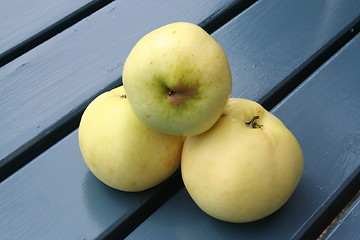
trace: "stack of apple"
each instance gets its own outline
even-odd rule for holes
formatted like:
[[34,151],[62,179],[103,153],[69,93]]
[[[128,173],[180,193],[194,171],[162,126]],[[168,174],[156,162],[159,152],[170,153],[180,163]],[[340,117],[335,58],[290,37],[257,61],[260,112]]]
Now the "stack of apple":
[[148,189],[162,182],[173,174],[180,165],[184,184],[191,197],[200,208],[209,215],[221,220],[231,222],[249,222],[265,217],[280,208],[290,197],[301,177],[303,168],[303,155],[297,140],[281,121],[257,103],[246,99],[230,98],[232,83],[230,68],[226,55],[221,47],[211,36],[198,26],[190,23],[178,22],[161,27],[144,36],[134,47],[126,60],[123,71],[123,85],[99,96],[89,104],[82,117],[79,129],[79,144],[85,162],[95,176],[109,186],[119,190],[133,192]]

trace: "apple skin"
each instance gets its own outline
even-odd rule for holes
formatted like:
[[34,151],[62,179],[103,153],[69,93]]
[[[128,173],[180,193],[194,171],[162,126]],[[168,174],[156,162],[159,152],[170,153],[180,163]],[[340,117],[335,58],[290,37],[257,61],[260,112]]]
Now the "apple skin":
[[209,129],[219,118],[231,92],[232,84],[231,72],[226,54],[216,40],[197,25],[185,22],[176,22],[159,28],[149,33],[139,40],[126,59],[123,70],[123,83],[133,110],[140,121],[152,128],[165,133],[185,136],[199,134]]
[[[301,177],[303,169],[303,156],[301,148],[295,137],[280,120],[257,103],[249,100],[235,98],[231,98],[225,108],[223,114],[215,125],[208,131],[200,135],[186,138],[183,149],[181,167],[182,175],[185,186],[191,197],[200,208],[209,215],[224,221],[236,223],[256,221],[267,216],[279,209],[291,196]],[[248,122],[256,116],[259,116],[254,127]]]
[[104,183],[113,188],[124,191],[136,192],[148,189],[160,183],[173,174],[180,164],[181,154],[184,137],[164,134],[150,129],[139,121],[134,114],[127,100],[123,86],[102,94],[93,100],[86,109],[81,119],[78,134],[78,138],[81,152],[88,167],[95,176]]

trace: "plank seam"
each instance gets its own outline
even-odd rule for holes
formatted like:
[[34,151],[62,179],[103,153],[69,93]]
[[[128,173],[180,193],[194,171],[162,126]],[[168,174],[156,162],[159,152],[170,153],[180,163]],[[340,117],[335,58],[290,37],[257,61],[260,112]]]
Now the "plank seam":
[[[96,95],[89,99],[74,110],[71,114],[67,116],[66,120],[62,119],[46,129],[36,137],[29,142],[18,148],[11,154],[3,159],[3,165],[0,169],[0,183],[53,145],[72,132],[79,126],[80,120],[83,112],[92,99],[101,93],[122,85],[121,76],[120,79],[95,94]],[[103,7],[114,0],[99,1],[99,0],[87,5],[70,15],[65,19],[53,25],[52,30],[44,31],[43,36],[34,37],[34,43],[24,43],[22,47],[16,48],[13,53],[9,53],[6,58],[0,55],[0,67],[5,64],[26,52],[36,45],[38,45],[57,34]],[[243,11],[259,0],[241,0],[229,5],[213,14],[198,25],[204,28],[207,32],[211,33],[215,31],[219,28],[224,25],[234,17]],[[21,52],[20,48],[24,48]]]
[[46,28],[35,34],[26,40],[9,49],[0,55],[0,68],[15,59],[39,45],[63,31],[73,25],[97,11],[115,0],[94,0],[61,19],[50,26]]
[[295,69],[292,73],[273,89],[260,99],[259,103],[269,110],[273,108],[303,82],[323,65],[327,61],[349,42],[359,33],[360,27],[360,15],[354,21],[347,26],[327,44],[326,44],[308,60],[303,63],[299,68]]
[[252,5],[256,3],[259,0],[244,0],[240,1],[237,1],[222,9],[221,9],[210,16],[198,25],[201,27],[207,32],[211,34],[220,28],[232,19],[244,11]]
[[293,239],[307,240],[308,239],[318,239],[321,235],[331,223],[341,212],[357,193],[360,189],[359,190],[360,182],[360,171],[357,171],[356,175],[351,181],[351,176],[345,184],[347,187],[340,191],[335,194],[332,198],[327,201],[331,203],[329,205],[323,207],[326,207],[326,211],[324,211],[313,221],[308,223],[311,227],[305,231],[300,231],[295,235]]

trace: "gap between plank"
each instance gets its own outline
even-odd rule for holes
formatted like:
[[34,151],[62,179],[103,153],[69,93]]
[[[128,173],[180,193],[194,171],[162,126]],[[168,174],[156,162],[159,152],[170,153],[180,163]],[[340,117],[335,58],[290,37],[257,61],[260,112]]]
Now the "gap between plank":
[[291,74],[286,78],[273,90],[268,93],[258,101],[268,110],[273,108],[282,100],[319,68],[322,65],[359,33],[360,25],[360,16],[351,23],[346,27],[343,30],[340,34],[336,36],[333,40],[323,47],[323,50],[317,53]]
[[114,1],[115,0],[94,0],[70,14],[66,16],[62,19],[41,31],[24,41],[11,48],[0,55],[0,68],[15,59],[37,46],[58,34],[73,25]]
[[[277,104],[314,72],[352,39],[359,32],[360,22],[358,17],[355,21],[347,26],[336,40],[325,46],[325,50],[312,60],[305,62],[303,69],[296,73],[294,73],[292,77],[286,79],[289,83],[279,87],[276,91],[259,101],[266,109],[272,109]],[[164,203],[168,199],[184,186],[181,177],[176,174],[172,180],[165,188],[170,190],[163,190],[161,200],[157,199],[148,204],[152,206],[152,209],[147,208],[136,211],[128,220],[124,221],[122,225],[114,226],[98,238],[96,238],[106,240],[124,238],[130,234],[134,230]],[[234,15],[235,11],[231,14],[231,18],[224,16],[212,20],[206,21],[209,25],[205,26],[202,26],[209,34],[215,31],[238,14],[239,14],[247,8],[251,6],[251,4],[245,7],[238,3],[238,13]],[[344,206],[350,197],[353,196],[353,189],[348,188],[345,193],[346,197],[342,199],[343,202],[336,201],[333,205],[339,210],[332,213],[333,217],[326,216],[326,219],[333,219]],[[310,236],[315,240],[331,221],[328,223],[321,218],[322,223],[322,228],[319,230],[318,228],[314,229],[312,228],[303,234],[302,239],[306,239]],[[173,189],[171,188],[171,184],[175,185]]]
[[327,206],[327,211],[325,211],[312,223],[310,228],[299,236],[299,239],[303,240],[314,239],[321,239],[325,230],[326,233],[326,229],[332,226],[332,221],[342,214],[341,211],[346,208],[347,204],[352,201],[352,200],[359,190],[360,178],[360,174],[357,174],[354,179],[346,184],[348,186],[341,192],[339,192],[332,203]]
[[[324,51],[320,53],[313,59],[305,63],[303,68],[286,79],[287,83],[280,86],[259,101],[265,108],[271,109],[306,79],[356,35],[359,32],[360,22],[358,17],[354,22],[344,29],[343,33],[336,39],[326,47]],[[73,131],[78,127],[81,116],[88,103],[83,103],[72,116],[58,126],[53,131],[37,140],[31,146],[17,154],[12,162],[11,166],[6,166],[4,172],[0,172],[0,183],[27,163]],[[179,176],[175,176],[161,192],[161,200],[157,199],[153,199],[146,205],[147,209],[139,209],[124,222],[125,225],[118,225],[115,223],[109,230],[99,237],[99,239],[112,239],[120,236],[116,234],[125,227],[129,229],[126,234],[128,234],[139,225],[148,217],[161,206],[161,203],[164,202],[179,190],[183,185]],[[233,9],[223,9],[200,24],[207,32],[212,33],[225,24],[234,17],[243,11],[257,1],[245,1],[243,2],[234,4]],[[49,33],[44,33],[43,40],[38,40],[31,44],[37,45],[41,43],[84,18],[92,13],[88,8],[82,15],[82,18],[78,15],[71,17],[73,20],[66,21],[67,27],[62,22],[61,26],[54,26],[53,35],[46,35]],[[331,221],[323,228],[316,230],[312,229],[303,236],[313,236],[318,232],[322,232]],[[7,59],[14,59],[32,48],[29,44],[23,51],[25,51],[17,56],[14,55]],[[117,83],[107,87],[108,90],[118,86]],[[337,207],[338,211],[337,210],[332,219],[340,212],[342,208]],[[0,62],[0,66],[4,63],[1,55]],[[335,204],[344,207],[347,203]],[[107,0],[103,2],[109,3],[114,0]],[[171,188],[172,184],[176,186],[174,189]],[[351,193],[347,195],[354,196]],[[102,8],[98,6],[98,9]]]
[[348,203],[341,211],[331,223],[323,232],[317,239],[318,240],[322,240],[331,230],[342,217],[344,214],[349,208],[356,200],[356,199],[360,197],[360,189],[356,194]]
[[[318,53],[304,64],[297,70],[284,80],[284,84],[279,86],[259,100],[259,103],[267,109],[270,110],[276,106],[281,101],[310,76],[335,54],[358,34],[360,29],[360,16],[351,23],[337,36],[328,44],[323,47],[324,50]],[[326,212],[322,213],[315,221],[309,229],[304,232],[298,234],[295,238],[307,240],[308,239],[317,239],[326,229],[346,205],[359,190],[359,189],[354,186],[359,186],[360,182],[360,175],[357,175],[340,194],[342,197],[333,201]]]
[[204,29],[204,30],[210,34],[211,34],[235,17],[245,10],[258,1],[259,0],[241,0],[243,1],[238,1],[218,11],[210,16],[205,20],[198,25]]
[[[3,158],[4,164],[0,170],[0,183],[53,145],[79,127],[81,117],[85,109],[92,99],[89,99],[76,108],[66,119],[62,119],[46,129],[44,129],[45,134],[35,138],[18,149],[4,159]],[[23,46],[18,47],[8,54],[6,58],[0,55],[0,67],[10,61],[21,55],[32,48],[38,45],[98,10],[114,0],[107,0],[103,1],[99,0],[87,5],[42,32],[34,36],[33,40],[29,40],[29,43],[22,43]],[[218,11],[199,24],[203,28],[210,34],[222,26],[256,2],[257,0],[240,0]],[[100,91],[103,92],[108,91],[122,84],[121,76],[119,79]]]

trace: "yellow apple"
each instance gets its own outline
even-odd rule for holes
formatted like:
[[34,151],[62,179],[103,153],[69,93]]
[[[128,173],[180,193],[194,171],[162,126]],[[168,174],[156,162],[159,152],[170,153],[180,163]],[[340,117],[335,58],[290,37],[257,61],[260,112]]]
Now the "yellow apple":
[[219,118],[230,95],[232,84],[231,74],[227,56],[218,42],[200,27],[194,24],[183,22],[176,22],[159,28],[149,33],[139,40],[126,59],[123,70],[123,83],[133,110],[140,121],[152,128],[165,133],[188,136],[199,134],[209,129]]
[[303,156],[301,148],[295,137],[280,120],[257,103],[246,99],[231,98],[224,109],[223,114],[214,126],[206,132],[197,136],[187,137],[184,144],[182,156],[181,169],[185,186],[191,197],[202,210],[211,216],[224,221],[236,223],[254,221],[267,216],[279,209],[290,197],[297,185],[301,177],[303,169]]
[[164,134],[153,130],[141,123],[134,115],[127,99],[123,86],[102,94],[93,100],[86,109],[81,119],[78,134],[80,149],[85,162],[93,174],[104,183],[113,188],[125,191],[141,191],[152,187],[160,183],[173,174],[180,164],[181,154],[184,137]]

